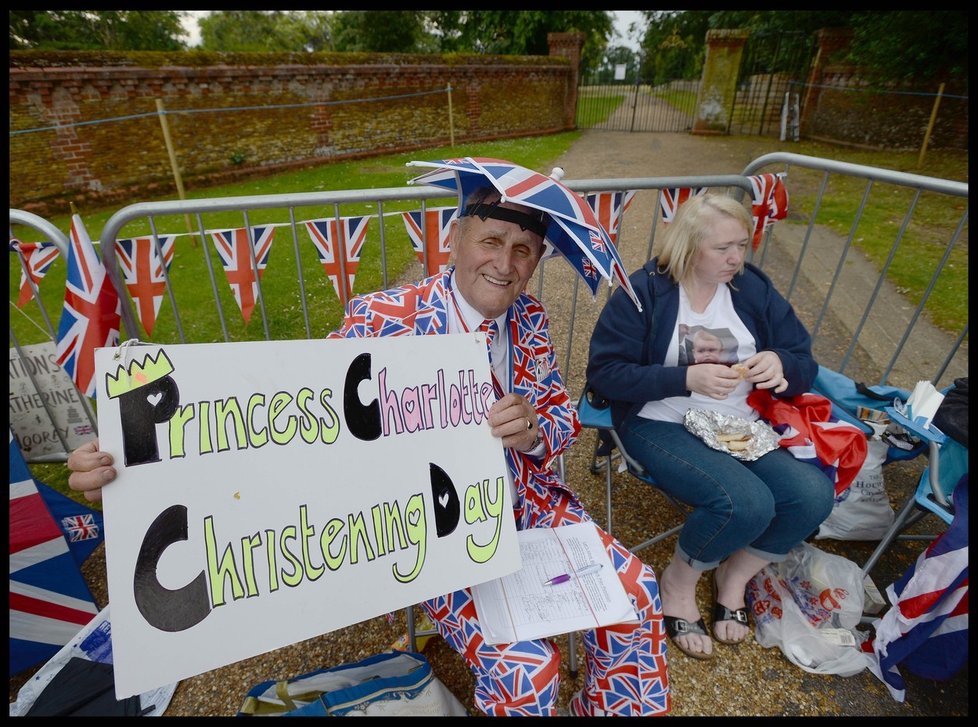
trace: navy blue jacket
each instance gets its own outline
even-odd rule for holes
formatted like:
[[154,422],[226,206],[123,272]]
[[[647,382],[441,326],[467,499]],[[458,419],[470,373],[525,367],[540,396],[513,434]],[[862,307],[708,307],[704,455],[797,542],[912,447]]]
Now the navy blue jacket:
[[[601,312],[590,341],[587,380],[596,393],[611,401],[613,423],[617,427],[647,402],[675,396],[689,396],[691,392],[686,387],[687,366],[663,366],[668,347],[673,344],[679,305],[679,286],[667,275],[656,271],[657,259],[653,258],[629,277],[643,308],[640,313],[623,289],[617,288]],[[757,351],[770,350],[778,354],[789,387],[777,396],[790,397],[809,391],[817,372],[817,364],[811,352],[811,337],[789,304],[760,269],[746,262],[744,272],[734,278],[730,285],[731,299],[736,312],[755,339]]]

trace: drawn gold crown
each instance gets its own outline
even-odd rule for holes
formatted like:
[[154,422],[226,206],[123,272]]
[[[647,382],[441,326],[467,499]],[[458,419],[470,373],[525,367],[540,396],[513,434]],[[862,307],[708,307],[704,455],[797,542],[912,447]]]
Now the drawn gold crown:
[[144,361],[132,361],[127,368],[124,364],[120,366],[116,375],[106,374],[108,398],[115,398],[143,386],[158,380],[173,372],[174,368],[163,349],[159,349],[156,359],[150,353]]

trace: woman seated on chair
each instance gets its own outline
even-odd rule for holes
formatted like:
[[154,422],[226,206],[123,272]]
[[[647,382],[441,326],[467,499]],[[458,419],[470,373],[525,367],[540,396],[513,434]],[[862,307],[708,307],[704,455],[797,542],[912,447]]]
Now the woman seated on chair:
[[723,644],[740,644],[750,633],[744,599],[747,582],[768,563],[784,560],[790,549],[814,532],[832,510],[834,485],[822,471],[779,448],[749,462],[710,447],[683,426],[688,409],[708,409],[754,422],[759,416],[746,402],[753,386],[785,397],[807,392],[817,372],[808,332],[765,274],[744,260],[753,222],[743,205],[727,195],[695,196],[681,206],[655,247],[657,255],[629,278],[644,308],[640,313],[621,288],[616,290],[602,311],[591,339],[587,379],[596,392],[611,401],[613,422],[628,453],[646,467],[659,488],[692,507],[669,565],[661,572],[660,585],[666,631],[677,648],[693,658],[711,659],[714,647],[696,602],[695,591],[701,573],[713,569],[712,637]]

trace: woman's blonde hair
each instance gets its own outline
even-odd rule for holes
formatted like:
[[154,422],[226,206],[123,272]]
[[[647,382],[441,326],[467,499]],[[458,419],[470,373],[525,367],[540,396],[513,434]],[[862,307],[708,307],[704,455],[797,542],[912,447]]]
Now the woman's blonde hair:
[[[725,215],[739,222],[749,237],[752,230],[752,218],[742,203],[729,196],[714,194],[692,196],[679,207],[672,222],[668,224],[662,237],[658,238],[653,248],[653,254],[658,257],[658,271],[669,275],[677,283],[685,282],[692,273],[692,260],[705,235],[710,231],[718,215]],[[736,273],[743,272],[743,262]]]

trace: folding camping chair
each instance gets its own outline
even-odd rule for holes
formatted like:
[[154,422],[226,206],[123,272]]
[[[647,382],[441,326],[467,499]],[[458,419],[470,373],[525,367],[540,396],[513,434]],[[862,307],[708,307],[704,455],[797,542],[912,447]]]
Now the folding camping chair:
[[873,429],[856,416],[858,407],[863,406],[881,411],[917,439],[918,443],[912,446],[902,442],[894,442],[888,448],[884,464],[912,459],[925,454],[929,462],[920,477],[915,491],[910,494],[896,515],[892,524],[862,567],[863,574],[867,576],[894,540],[931,540],[938,536],[927,534],[908,534],[903,532],[929,514],[935,514],[946,524],[950,523],[954,513],[951,495],[961,476],[968,471],[967,448],[934,428],[924,428],[920,422],[911,421],[899,413],[892,404],[896,398],[906,401],[910,392],[895,387],[885,386],[866,387],[857,384],[842,374],[820,366],[813,388],[814,392],[825,396],[833,403],[833,412],[838,418],[851,423],[870,435]]
[[[594,392],[589,383],[585,383],[584,389],[577,406],[579,417],[582,427],[596,430],[596,443],[591,465],[591,473],[596,474],[603,468],[605,472],[606,490],[606,532],[612,534],[613,516],[612,492],[613,488],[613,461],[619,456],[626,470],[641,481],[653,487],[657,487],[653,478],[642,465],[628,454],[613,426],[609,402]],[[678,533],[683,528],[682,523],[658,534],[629,549],[633,552],[646,548]],[[671,505],[685,518],[689,511],[687,507],[674,498],[659,490]],[[603,464],[598,464],[598,459],[603,456],[605,460]]]

